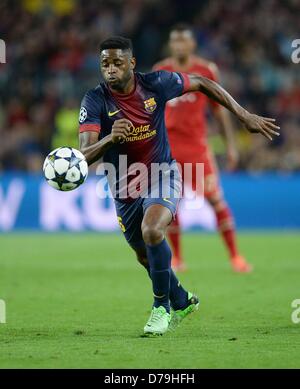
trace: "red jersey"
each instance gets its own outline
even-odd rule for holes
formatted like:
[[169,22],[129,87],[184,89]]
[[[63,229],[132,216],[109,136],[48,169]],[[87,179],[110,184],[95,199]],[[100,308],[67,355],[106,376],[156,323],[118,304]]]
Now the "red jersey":
[[[207,128],[206,111],[208,103],[218,105],[202,93],[196,92],[191,92],[184,95],[168,101],[165,112],[165,120],[173,157],[179,161],[185,160],[188,155],[195,154],[204,153],[207,148]],[[190,65],[184,71],[184,72],[203,76],[217,82],[217,68],[215,64],[206,61],[193,55]],[[175,61],[170,57],[154,65],[154,70],[166,70],[171,72],[178,71]]]

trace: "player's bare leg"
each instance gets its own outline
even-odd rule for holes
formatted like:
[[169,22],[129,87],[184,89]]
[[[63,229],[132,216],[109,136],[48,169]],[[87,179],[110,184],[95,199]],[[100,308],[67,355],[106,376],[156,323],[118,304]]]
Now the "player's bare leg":
[[180,221],[178,217],[178,215],[176,215],[176,217],[168,228],[168,237],[172,250],[172,267],[174,271],[179,272],[183,272],[187,270],[187,267],[183,259],[182,252],[181,244],[182,238],[181,234]]
[[252,272],[252,265],[248,264],[245,258],[239,253],[237,245],[235,228],[234,227],[234,221],[231,212],[220,191],[219,191],[207,197],[207,199],[213,208],[215,212],[219,232],[222,237],[230,257],[230,261],[233,271],[241,273]]

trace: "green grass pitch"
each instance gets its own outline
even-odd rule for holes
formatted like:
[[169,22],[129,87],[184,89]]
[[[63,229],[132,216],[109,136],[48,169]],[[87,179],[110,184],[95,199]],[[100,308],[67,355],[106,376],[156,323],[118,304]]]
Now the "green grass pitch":
[[300,296],[299,282],[300,268],[300,241],[297,233],[244,233],[239,235],[239,242],[243,252],[255,267],[254,273],[249,275],[239,275],[231,273],[224,249],[217,235],[203,234],[190,234],[184,236],[184,245],[189,271],[179,277],[184,285],[199,295],[201,302],[199,311],[184,321],[177,331],[155,339],[140,338],[152,303],[150,283],[145,271],[138,263],[121,235],[92,234],[13,234],[0,236],[0,298],[6,301],[7,324],[0,324],[0,368],[300,368],[300,324],[293,324],[291,320],[291,302]]

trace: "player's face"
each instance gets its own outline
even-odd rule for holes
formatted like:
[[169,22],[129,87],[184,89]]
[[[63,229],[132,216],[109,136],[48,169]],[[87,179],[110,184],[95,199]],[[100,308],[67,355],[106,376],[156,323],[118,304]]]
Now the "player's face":
[[196,43],[191,32],[192,31],[187,30],[185,31],[172,31],[170,35],[169,41],[169,45],[171,53],[171,55],[175,58],[179,60],[183,60],[188,58],[194,51],[196,47]]
[[135,67],[135,60],[128,51],[124,51],[120,49],[108,49],[102,51],[100,57],[100,66],[102,74],[105,80],[111,87],[113,89],[122,91],[126,86],[129,81],[133,75],[133,70]]

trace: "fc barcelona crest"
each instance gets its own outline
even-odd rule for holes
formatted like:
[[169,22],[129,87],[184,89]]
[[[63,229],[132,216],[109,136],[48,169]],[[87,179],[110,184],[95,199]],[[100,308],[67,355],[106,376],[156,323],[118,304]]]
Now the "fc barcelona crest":
[[148,113],[153,113],[157,106],[157,104],[154,97],[151,98],[148,98],[150,99],[144,101],[145,109]]

